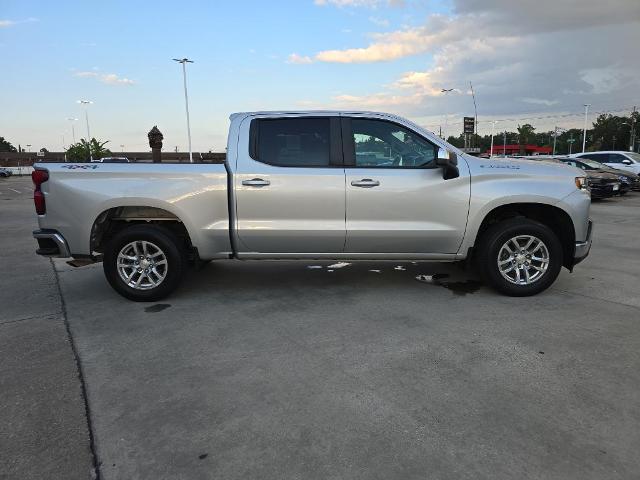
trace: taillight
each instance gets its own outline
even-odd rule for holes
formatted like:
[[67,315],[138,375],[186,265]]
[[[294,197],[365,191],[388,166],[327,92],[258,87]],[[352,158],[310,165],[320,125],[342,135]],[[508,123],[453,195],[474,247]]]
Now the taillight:
[[49,175],[47,171],[43,170],[34,170],[32,173],[32,180],[35,186],[34,197],[34,202],[37,215],[44,215],[46,212],[46,208],[45,197],[41,189],[41,185],[49,179]]

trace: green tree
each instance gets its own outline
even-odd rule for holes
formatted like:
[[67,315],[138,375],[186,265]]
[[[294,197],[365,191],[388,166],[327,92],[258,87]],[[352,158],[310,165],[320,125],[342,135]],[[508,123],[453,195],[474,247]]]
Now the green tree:
[[526,152],[525,147],[530,141],[530,139],[534,138],[535,128],[530,124],[525,124],[523,125],[518,125],[517,129],[518,135],[518,140],[520,148],[520,155],[525,155]]
[[593,136],[593,140],[588,150],[627,150],[630,143],[631,121],[631,117],[620,116],[616,116],[609,114],[600,114],[593,123],[593,130],[590,132]]
[[93,137],[89,143],[85,139],[81,139],[80,142],[70,145],[66,152],[67,161],[78,162],[89,162],[91,157],[94,159],[99,159],[111,155],[111,151],[104,146],[110,141],[100,142]]
[[0,152],[16,152],[17,150],[12,144],[3,137],[0,137]]

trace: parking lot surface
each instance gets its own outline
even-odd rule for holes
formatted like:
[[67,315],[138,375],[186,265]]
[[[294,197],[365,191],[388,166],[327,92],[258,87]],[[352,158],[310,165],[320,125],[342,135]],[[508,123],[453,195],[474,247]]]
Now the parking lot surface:
[[[454,266],[406,262],[362,262],[333,267],[330,262],[220,262],[191,273],[180,291],[157,304],[132,303],[116,295],[105,282],[100,264],[74,269],[61,260],[54,261],[62,297],[61,303],[49,261],[34,256],[35,243],[29,236],[35,219],[29,199],[4,193],[9,183],[0,182],[0,219],[3,223],[1,262],[19,277],[2,278],[3,307],[0,334],[14,346],[3,354],[2,381],[14,389],[60,381],[58,390],[44,386],[33,401],[42,412],[57,409],[56,396],[67,390],[69,417],[57,423],[47,415],[34,416],[18,395],[3,398],[2,427],[39,430],[43,456],[53,452],[64,429],[72,430],[66,454],[78,460],[73,472],[88,472],[92,462],[81,388],[63,322],[65,315],[82,367],[100,477],[104,479],[344,479],[505,478],[619,479],[637,478],[640,467],[640,275],[640,194],[593,203],[592,214],[596,227],[592,254],[571,273],[564,271],[551,289],[533,298],[511,298],[497,295]],[[47,328],[58,355],[43,372],[29,370],[16,360],[40,333],[30,316]],[[2,443],[2,457],[21,454],[10,449],[24,439],[15,434]],[[27,478],[28,467],[15,461],[6,478]],[[11,402],[13,421],[6,421],[6,404]],[[10,178],[16,191],[28,181]],[[21,325],[20,335],[10,333],[13,325]],[[32,420],[15,426],[21,415]]]

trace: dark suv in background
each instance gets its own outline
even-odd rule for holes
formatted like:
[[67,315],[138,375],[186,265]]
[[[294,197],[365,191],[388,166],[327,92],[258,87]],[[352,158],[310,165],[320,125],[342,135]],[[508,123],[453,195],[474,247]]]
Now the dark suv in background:
[[628,171],[616,169],[590,159],[581,157],[579,158],[560,158],[563,162],[586,171],[587,173],[592,172],[607,173],[617,175],[619,180],[621,183],[621,194],[627,193],[628,190],[640,191],[640,176]]

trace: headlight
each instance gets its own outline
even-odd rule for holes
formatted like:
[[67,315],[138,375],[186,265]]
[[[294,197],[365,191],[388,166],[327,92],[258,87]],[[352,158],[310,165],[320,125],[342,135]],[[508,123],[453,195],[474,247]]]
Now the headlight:
[[581,190],[588,190],[589,188],[589,183],[586,177],[575,177],[575,183],[577,188]]

